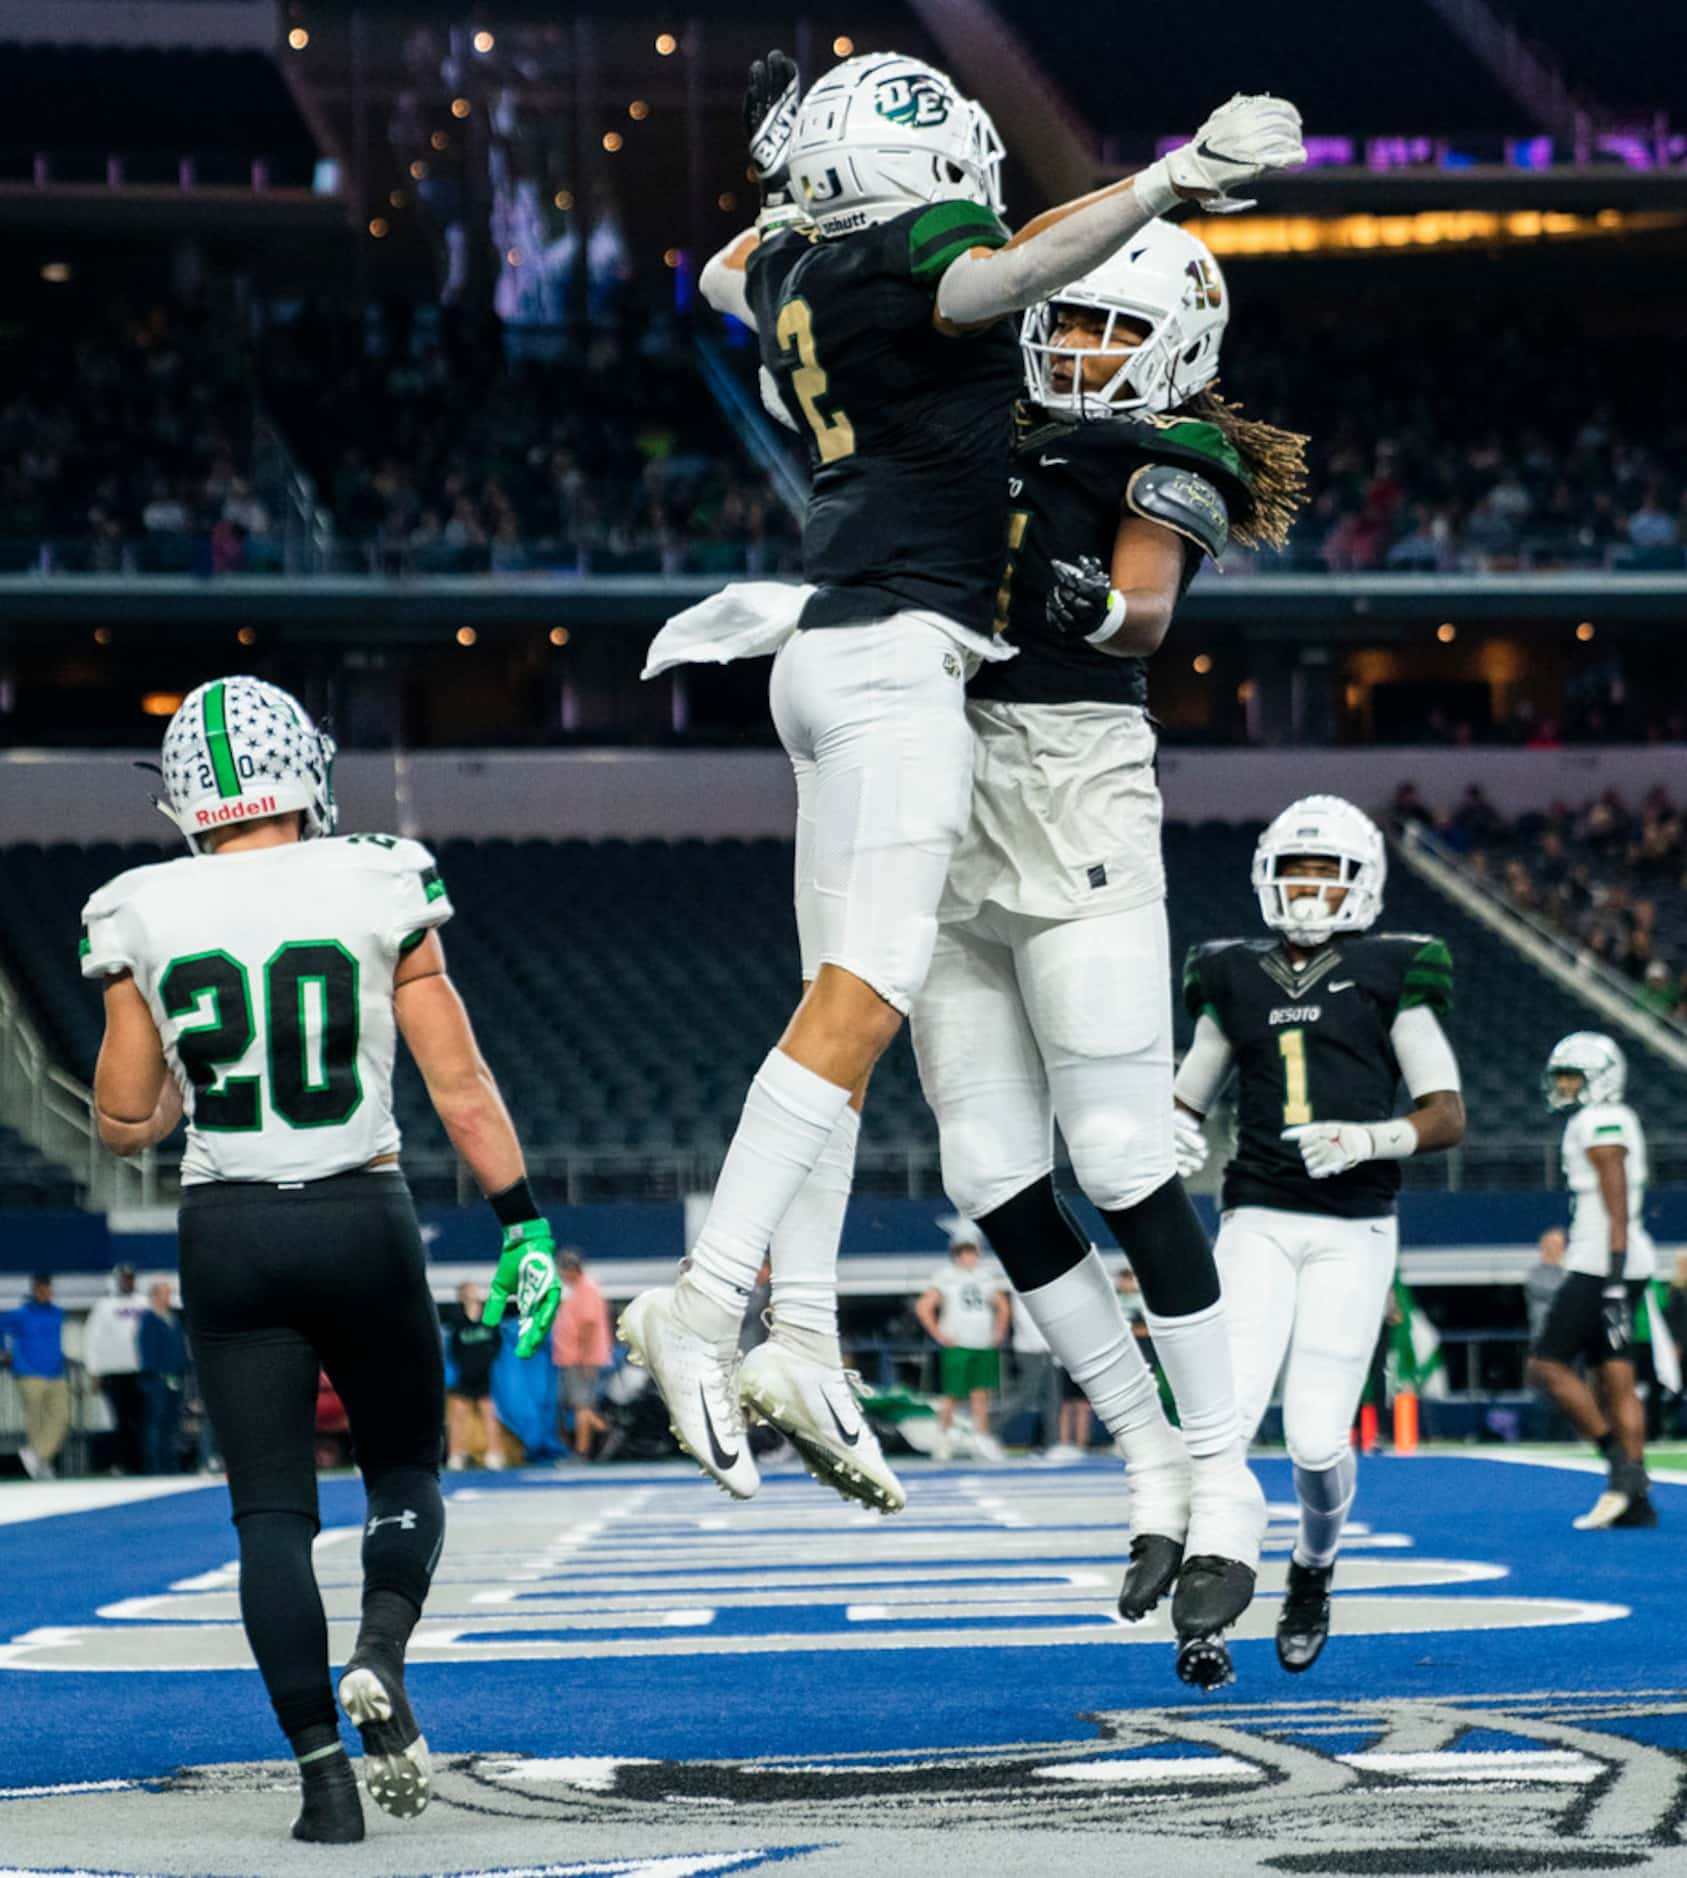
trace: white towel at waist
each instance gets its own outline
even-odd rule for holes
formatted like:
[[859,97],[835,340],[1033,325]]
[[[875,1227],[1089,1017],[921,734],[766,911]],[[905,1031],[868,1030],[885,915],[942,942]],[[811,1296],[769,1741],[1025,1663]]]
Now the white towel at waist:
[[795,631],[802,611],[815,586],[774,581],[737,582],[669,619],[651,643],[641,677],[647,680],[674,666],[690,663],[726,663],[775,653]]

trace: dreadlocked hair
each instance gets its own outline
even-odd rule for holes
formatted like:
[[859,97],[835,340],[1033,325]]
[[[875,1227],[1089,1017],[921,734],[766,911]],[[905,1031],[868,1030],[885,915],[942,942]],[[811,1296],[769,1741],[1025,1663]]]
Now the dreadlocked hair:
[[1298,512],[1307,500],[1306,436],[1243,415],[1242,407],[1225,399],[1210,385],[1178,408],[1177,415],[1214,425],[1234,448],[1253,487],[1253,506],[1246,518],[1232,521],[1232,539],[1243,548],[1283,548]]

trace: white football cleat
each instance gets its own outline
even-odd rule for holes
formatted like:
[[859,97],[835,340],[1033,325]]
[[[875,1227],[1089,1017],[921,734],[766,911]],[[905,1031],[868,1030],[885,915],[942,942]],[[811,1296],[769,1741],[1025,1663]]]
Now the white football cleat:
[[617,1334],[627,1344],[632,1361],[649,1372],[669,1409],[671,1430],[682,1448],[725,1490],[741,1500],[751,1498],[760,1486],[759,1474],[749,1447],[734,1371],[735,1345],[722,1349],[687,1330],[675,1319],[673,1286],[640,1293],[627,1307],[618,1321]]
[[842,1495],[887,1514],[899,1511],[906,1505],[906,1491],[885,1462],[879,1443],[855,1396],[855,1373],[825,1366],[780,1343],[776,1336],[749,1352],[741,1365],[738,1384],[741,1400],[788,1437],[813,1477]]
[[1630,1509],[1630,1495],[1608,1487],[1601,1494],[1589,1512],[1574,1519],[1572,1523],[1575,1530],[1605,1530],[1613,1526]]

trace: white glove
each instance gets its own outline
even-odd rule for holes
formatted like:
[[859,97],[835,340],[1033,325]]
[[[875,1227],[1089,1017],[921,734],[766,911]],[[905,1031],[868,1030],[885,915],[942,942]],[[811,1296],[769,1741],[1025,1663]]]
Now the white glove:
[[1252,182],[1267,171],[1301,166],[1306,161],[1300,114],[1295,105],[1271,95],[1236,95],[1207,118],[1192,142],[1174,150],[1142,174],[1168,187],[1178,199],[1195,199],[1206,213],[1233,213],[1255,206],[1251,200],[1232,199],[1227,191]]
[[1314,1179],[1324,1179],[1343,1173],[1362,1162],[1374,1159],[1376,1146],[1370,1126],[1347,1122],[1323,1122],[1284,1128],[1280,1137],[1298,1144],[1308,1175]]
[[1210,1149],[1201,1121],[1190,1112],[1177,1107],[1173,1113],[1173,1138],[1175,1169],[1179,1177],[1186,1179],[1201,1171],[1209,1157]]

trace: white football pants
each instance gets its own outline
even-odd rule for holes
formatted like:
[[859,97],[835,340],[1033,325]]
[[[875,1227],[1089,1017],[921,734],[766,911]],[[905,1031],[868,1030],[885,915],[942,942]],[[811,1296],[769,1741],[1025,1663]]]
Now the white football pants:
[[1358,1220],[1244,1205],[1224,1214],[1215,1250],[1230,1330],[1239,1414],[1249,1440],[1256,1434],[1280,1370],[1284,1370],[1283,1411],[1286,1446],[1293,1461],[1304,1470],[1321,1471],[1332,1467],[1348,1452],[1350,1428],[1361,1399],[1394,1276],[1399,1228],[1394,1216]]
[[823,962],[847,969],[905,1015],[925,978],[937,935],[936,916],[951,856],[968,821],[972,783],[970,727],[965,714],[965,654],[933,615],[905,612],[875,625],[799,631],[784,644],[773,664],[769,699],[775,726],[793,764],[797,782],[796,909],[803,979],[811,982]]
[[970,1218],[987,1214],[1053,1169],[1053,1121],[1058,1119],[1079,1185],[1098,1209],[1127,1208],[1172,1177],[1172,1030],[1168,932],[1163,901],[1116,912],[1068,920],[1038,919],[988,906],[971,921],[941,927],[924,990],[912,1010],[912,1035],[924,1093],[939,1123],[944,1188],[954,1205]]

